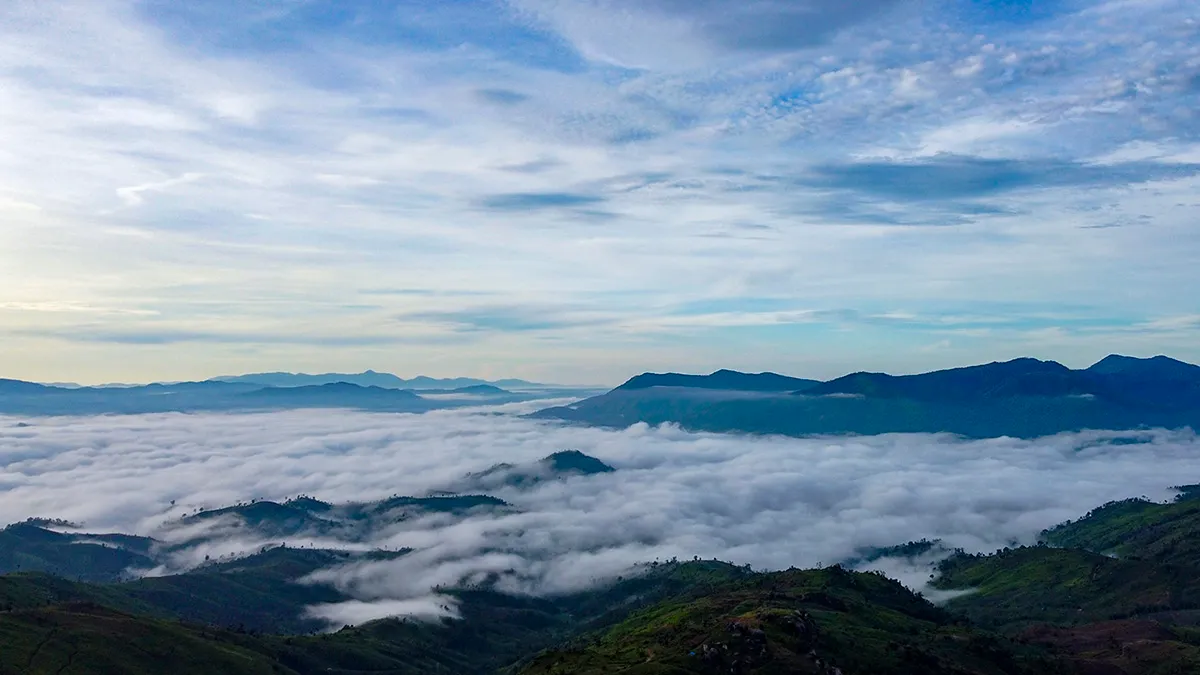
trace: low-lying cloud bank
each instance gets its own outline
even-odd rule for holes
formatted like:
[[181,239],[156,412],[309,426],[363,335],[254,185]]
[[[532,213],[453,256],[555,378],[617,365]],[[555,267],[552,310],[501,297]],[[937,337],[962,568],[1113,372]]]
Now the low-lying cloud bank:
[[[218,507],[254,498],[278,500],[304,493],[332,503],[376,499],[396,494],[425,494],[499,462],[532,462],[564,448],[576,448],[617,468],[615,472],[494,490],[515,509],[458,518],[435,516],[404,521],[353,547],[414,548],[400,558],[358,563],[318,572],[311,580],[343,588],[356,602],[311,609],[332,622],[357,622],[386,615],[452,616],[455,606],[432,593],[437,586],[489,582],[518,592],[551,593],[575,590],[624,574],[637,562],[698,556],[775,569],[828,564],[850,558],[863,549],[923,538],[942,538],[947,546],[985,552],[1013,542],[1031,542],[1041,529],[1081,514],[1107,500],[1137,496],[1166,499],[1175,484],[1200,482],[1200,441],[1191,431],[1083,432],[1032,440],[998,439],[968,441],[949,436],[915,435],[809,439],[691,434],[676,428],[638,425],[623,431],[561,426],[521,419],[522,405],[498,409],[442,411],[422,415],[321,411],[250,414],[179,414],[43,419],[22,427],[20,419],[0,417],[0,522],[12,522],[32,516],[66,518],[94,531],[117,531],[164,536],[163,524],[199,507]],[[197,556],[255,549],[262,541],[223,541]],[[290,545],[337,543],[289,541]]]

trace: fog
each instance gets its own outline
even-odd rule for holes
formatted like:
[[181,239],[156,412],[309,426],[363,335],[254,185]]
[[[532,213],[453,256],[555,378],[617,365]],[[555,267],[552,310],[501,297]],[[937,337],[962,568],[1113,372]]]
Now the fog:
[[[1200,443],[1191,431],[1083,432],[1036,439],[966,440],[950,436],[906,434],[808,439],[688,433],[672,426],[603,430],[522,419],[526,404],[489,409],[440,411],[419,415],[310,410],[253,414],[181,414],[25,419],[0,417],[0,522],[13,522],[34,516],[70,519],[92,532],[119,531],[171,539],[184,535],[163,525],[194,509],[219,507],[254,498],[281,500],[303,493],[332,503],[426,494],[500,462],[531,462],[562,449],[578,449],[615,467],[616,472],[491,491],[515,509],[460,518],[443,515],[406,521],[354,545],[333,541],[289,539],[288,545],[411,548],[413,553],[396,559],[354,564],[317,572],[309,582],[334,584],[355,601],[311,608],[312,614],[340,624],[397,614],[421,617],[453,615],[454,605],[434,592],[434,587],[490,580],[511,591],[547,594],[581,589],[626,573],[638,562],[698,556],[771,569],[839,563],[865,548],[939,537],[949,546],[984,552],[1016,542],[1032,542],[1039,531],[1113,499],[1140,496],[1167,500],[1172,485],[1200,482]],[[179,554],[173,566],[181,569],[212,555],[254,551],[267,542],[245,538],[245,532]],[[885,562],[885,570],[916,586],[928,570]]]

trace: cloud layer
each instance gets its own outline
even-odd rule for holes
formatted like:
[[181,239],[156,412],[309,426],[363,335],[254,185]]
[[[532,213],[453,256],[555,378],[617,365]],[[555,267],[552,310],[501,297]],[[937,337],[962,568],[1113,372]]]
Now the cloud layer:
[[[460,519],[442,515],[408,521],[378,534],[369,546],[415,549],[399,559],[356,564],[317,573],[312,580],[344,588],[356,602],[313,609],[317,615],[343,622],[388,614],[400,608],[427,616],[452,612],[451,603],[430,594],[435,586],[490,579],[513,591],[548,593],[574,590],[626,573],[634,563],[670,558],[713,557],[770,569],[837,563],[867,548],[932,537],[974,551],[987,551],[1015,542],[1030,542],[1041,529],[1081,514],[1108,500],[1136,496],[1168,498],[1170,485],[1197,481],[1195,459],[1200,443],[1192,432],[1078,433],[1033,440],[998,439],[974,441],[930,435],[806,439],[709,435],[640,425],[621,431],[547,425],[487,409],[412,415],[385,415],[334,411],[231,415],[171,415],[43,419],[25,428],[0,418],[0,522],[40,516],[82,521],[89,530],[114,530],[161,535],[167,517],[202,506],[217,507],[252,498],[281,499],[303,493],[328,501],[364,500],[433,490],[499,462],[530,462],[565,448],[577,448],[618,468],[616,472],[495,491],[517,510]],[[229,540],[195,552],[196,558],[259,547],[264,542]]]

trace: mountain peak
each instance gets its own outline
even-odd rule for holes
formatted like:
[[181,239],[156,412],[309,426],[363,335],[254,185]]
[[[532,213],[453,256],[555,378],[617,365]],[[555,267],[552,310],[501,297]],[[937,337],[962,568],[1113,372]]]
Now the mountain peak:
[[539,462],[549,467],[556,473],[580,473],[584,474],[609,473],[616,470],[597,458],[587,455],[578,450],[565,450],[554,453]]
[[1163,355],[1158,355],[1147,358],[1134,357],[1116,354],[1110,354],[1088,368],[1088,372],[1106,375],[1114,375],[1118,374],[1145,377],[1190,378],[1200,376],[1200,366],[1195,365]]

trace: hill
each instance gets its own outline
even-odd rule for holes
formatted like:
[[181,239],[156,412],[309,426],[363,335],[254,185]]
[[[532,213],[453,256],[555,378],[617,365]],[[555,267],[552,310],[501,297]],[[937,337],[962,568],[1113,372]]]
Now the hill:
[[461,480],[445,489],[449,492],[462,492],[495,490],[502,487],[525,488],[550,480],[560,480],[579,475],[592,475],[612,472],[616,470],[602,461],[576,450],[567,450],[554,453],[534,463],[519,465],[504,463],[497,464],[483,471],[469,474]]
[[[647,672],[652,673],[898,673],[902,672],[955,673],[1052,673],[1052,662],[1045,654],[965,626],[897,584],[878,575],[849,572],[839,568],[759,574],[711,560],[648,566],[643,574],[599,590],[548,599],[512,596],[485,590],[458,590],[462,619],[428,622],[386,619],[320,636],[288,636],[165,620],[130,610],[111,609],[93,601],[57,600],[50,605],[28,598],[0,613],[0,673],[117,672],[132,674],[170,672],[292,673],[491,673],[503,668],[529,673]],[[569,647],[537,655],[556,642]],[[34,588],[45,579],[26,579]]]
[[1029,641],[1041,643],[1069,657],[1087,673],[1188,673],[1200,670],[1200,501],[1194,489],[1184,488],[1175,503],[1161,504],[1139,499],[1114,502],[1096,509],[1082,518],[1044,531],[1040,545],[1001,550],[989,555],[956,554],[939,563],[936,585],[941,589],[965,591],[945,604],[948,609],[961,612],[977,623]]
[[102,535],[56,532],[31,523],[19,523],[0,529],[0,574],[25,571],[39,571],[52,573],[65,578],[88,581],[109,581],[127,577],[131,568],[149,569],[155,565],[149,554],[151,540],[123,535]]
[[1054,673],[1060,671],[1049,656],[956,622],[952,616],[881,575],[857,573],[834,567],[820,570],[792,571],[754,575],[746,580],[721,584],[700,595],[683,596],[659,603],[579,643],[540,655],[520,672],[527,675],[581,675],[621,672],[649,675],[678,675],[718,673],[763,674],[808,673],[825,675],[859,673],[906,675],[913,673],[946,674]]

